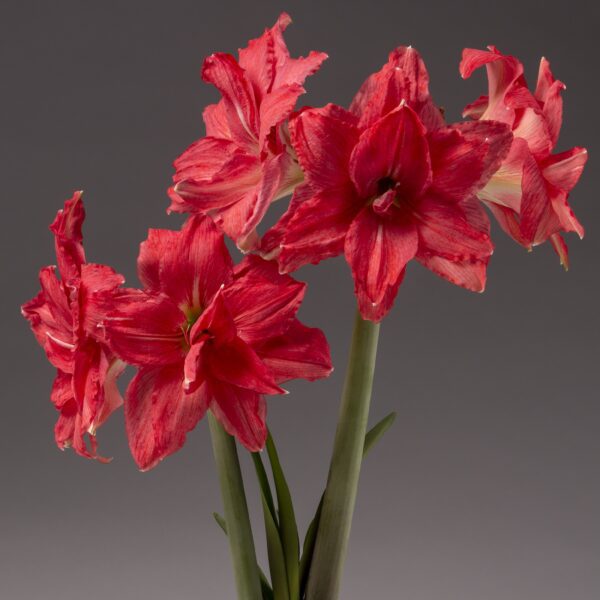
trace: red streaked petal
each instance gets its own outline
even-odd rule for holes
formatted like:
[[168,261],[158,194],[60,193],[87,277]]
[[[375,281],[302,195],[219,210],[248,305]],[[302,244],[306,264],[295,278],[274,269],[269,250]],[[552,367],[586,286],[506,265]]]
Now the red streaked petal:
[[357,93],[350,106],[350,111],[359,117],[361,127],[369,127],[386,114],[397,107],[404,100],[419,116],[428,129],[434,129],[444,124],[442,115],[438,108],[434,105],[429,94],[429,76],[424,63],[417,50],[411,47],[400,46],[391,52],[386,63],[381,70],[369,76]]
[[382,118],[362,133],[350,159],[350,175],[360,196],[366,199],[379,194],[379,181],[389,179],[398,184],[401,195],[406,198],[417,197],[431,180],[431,166],[425,128],[414,111],[404,104]]
[[72,384],[72,375],[58,370],[55,378],[53,384],[50,396],[52,402],[56,409],[60,410],[70,402],[75,402],[74,394]]
[[244,71],[238,64],[233,56],[223,53],[215,53],[205,59],[202,69],[202,77],[206,82],[211,83],[220,91],[223,97],[227,120],[232,137],[236,141],[251,148],[257,143],[259,132],[259,115],[253,90],[246,77]]
[[560,263],[567,272],[569,269],[569,262],[568,247],[563,238],[559,233],[557,233],[550,236],[550,240],[553,248],[559,257]]
[[223,289],[223,297],[236,325],[238,334],[243,340],[252,345],[283,333],[289,326],[299,308],[305,292],[306,284],[297,281],[288,275],[279,274],[276,263],[267,261],[255,256],[249,256],[241,263],[236,268],[234,281]]
[[182,365],[165,367],[145,368],[140,370],[131,382],[127,390],[125,407],[126,425],[130,448],[135,461],[141,470],[149,470],[158,464],[161,460],[177,451],[184,445],[187,433],[193,429],[206,412],[208,404],[208,399],[204,385],[194,393],[186,394],[183,388],[183,372]]
[[453,284],[474,292],[482,292],[485,290],[488,259],[480,261],[457,261],[446,259],[439,256],[430,255],[426,256],[417,256],[417,260],[425,267],[437,275]]
[[[550,203],[547,188],[538,164],[532,156],[529,156],[524,163],[522,183],[522,198],[520,214],[521,230],[524,237],[529,244],[533,244],[536,240],[540,240],[540,228],[545,229],[542,223],[544,219],[544,215]],[[544,235],[544,239],[548,236]]]
[[584,236],[584,228],[575,215],[568,202],[568,193],[554,189],[550,189],[549,191],[552,208],[559,220],[561,229],[566,232],[576,232],[581,240]]
[[129,364],[143,366],[156,366],[182,363],[185,355],[184,348],[184,336],[182,327],[186,322],[186,317],[176,305],[166,296],[154,295],[135,290],[131,290],[115,299],[113,309],[104,320],[103,325],[107,342],[112,351]]
[[207,363],[206,368],[210,371],[212,378],[216,378],[221,382],[256,392],[260,394],[280,394],[285,393],[275,382],[273,375],[248,344],[238,337],[224,343],[219,343],[219,339],[204,350],[204,359]]
[[567,87],[560,81],[555,79],[551,71],[549,61],[543,57],[540,62],[535,97],[543,105],[543,113],[552,142],[552,148],[557,143],[562,123],[563,104],[561,93]]
[[[179,232],[164,230],[152,230],[148,240],[142,244],[139,263],[141,267],[140,278],[149,279],[152,284],[159,283],[159,289],[173,301],[184,312],[196,312],[206,307],[223,284],[229,282],[232,276],[233,263],[225,245],[223,237],[209,217],[190,217]],[[158,259],[158,269],[155,263]]]
[[576,147],[558,154],[551,155],[542,165],[542,170],[544,178],[551,184],[562,191],[569,192],[573,189],[578,182],[588,158],[588,154],[585,148]]
[[308,181],[320,188],[334,188],[347,186],[350,181],[349,170],[350,156],[358,140],[359,135],[356,118],[341,107],[329,104],[322,108],[305,110],[290,121],[290,129],[291,141],[303,170]]
[[114,358],[109,361],[109,366],[105,374],[103,388],[104,386],[104,402],[99,413],[96,415],[96,419],[94,425],[94,431],[99,427],[104,424],[110,415],[124,403],[117,384],[117,379],[122,374],[126,367],[125,363],[118,359]]
[[458,201],[470,197],[482,187],[498,169],[509,151],[513,139],[511,131],[506,125],[492,121],[479,121],[460,124],[438,129],[428,135],[433,177],[431,187],[433,191]]
[[293,110],[299,96],[305,92],[304,88],[300,85],[296,84],[280,86],[278,89],[268,94],[261,103],[260,108],[260,122],[259,147],[263,148],[267,137],[273,128],[279,125],[289,117]]
[[266,442],[267,435],[266,418],[266,402],[262,396],[253,391],[239,388],[216,381],[210,381],[210,391],[212,399],[210,409],[228,433],[233,436],[251,452],[256,452],[262,450]]
[[59,271],[63,280],[67,282],[78,279],[81,266],[85,261],[85,255],[82,242],[82,225],[85,218],[85,212],[82,199],[83,192],[77,190],[70,200],[65,201],[63,209],[59,210],[50,228],[55,237],[55,247]]
[[514,117],[514,111],[510,110],[505,101],[506,96],[516,85],[523,86],[523,65],[514,57],[501,54],[496,48],[490,47],[489,51],[468,48],[464,49],[459,69],[463,78],[469,78],[475,70],[485,65],[487,70],[489,92],[488,93],[488,106],[482,117],[486,119],[492,119],[511,124]]
[[488,182],[483,189],[479,190],[478,197],[487,203],[509,208],[516,213],[520,212],[522,193],[522,179],[524,164],[531,154],[526,141],[520,138],[514,138],[510,150],[504,161]]
[[461,262],[479,260],[487,260],[491,254],[493,249],[489,234],[489,221],[485,213],[477,201],[472,199],[458,203],[448,203],[434,197],[424,197],[416,208],[419,242],[418,257],[438,256],[454,262]]
[[415,256],[418,246],[418,235],[414,222],[400,214],[395,219],[378,217],[370,207],[365,207],[352,222],[345,241],[345,256],[352,270],[361,313],[365,319],[380,320],[390,309],[403,276],[406,264]]
[[545,158],[551,151],[554,145],[551,138],[545,118],[539,111],[532,108],[526,108],[518,120],[514,123],[513,133],[515,137],[519,137],[526,140],[532,154],[539,158]]
[[328,376],[333,371],[330,354],[329,345],[325,336],[320,329],[307,327],[301,323],[297,319],[293,319],[291,326],[282,334],[272,338],[256,347],[257,354],[268,368],[277,383],[279,383],[298,378],[306,379],[310,381]]
[[[346,185],[346,187],[319,191],[294,207],[293,201],[290,207],[290,218],[284,223],[281,239],[281,250],[278,257],[281,272],[291,272],[308,263],[316,264],[320,261],[343,253],[345,238],[351,223],[364,205],[363,201],[358,198],[353,185]],[[297,193],[304,193],[299,189]]]
[[206,136],[227,140],[231,140],[231,131],[228,124],[226,110],[224,101],[222,100],[217,103],[206,106],[203,112],[203,120],[205,124]]

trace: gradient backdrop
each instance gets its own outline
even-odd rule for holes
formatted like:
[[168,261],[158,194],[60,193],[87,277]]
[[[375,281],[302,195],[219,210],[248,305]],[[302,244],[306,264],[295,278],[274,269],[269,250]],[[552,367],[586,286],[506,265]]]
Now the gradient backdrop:
[[[451,120],[485,88],[483,75],[463,83],[457,70],[462,47],[493,43],[523,59],[531,82],[542,54],[551,59],[556,75],[568,83],[561,149],[586,145],[592,157],[571,202],[589,233],[583,243],[570,235],[572,269],[564,274],[549,245],[528,254],[495,230],[497,248],[489,269],[489,289],[481,296],[450,285],[417,265],[411,265],[395,306],[382,328],[372,420],[396,409],[397,424],[365,463],[342,600],[592,600],[600,596],[600,489],[599,306],[600,203],[597,48],[600,8],[584,1],[443,2],[306,1],[32,2],[2,1],[0,14],[2,215],[2,406],[0,424],[0,599],[5,600],[197,600],[233,600],[234,591],[226,542],[210,516],[221,504],[204,421],[190,436],[184,449],[149,473],[139,474],[128,452],[120,412],[100,432],[101,449],[116,459],[106,467],[57,450],[51,434],[56,415],[48,399],[53,373],[19,313],[19,305],[37,292],[37,270],[54,260],[48,224],[73,189],[85,188],[88,217],[84,232],[88,259],[113,265],[135,285],[135,257],[148,227],[177,227],[182,219],[165,215],[172,160],[203,132],[201,110],[218,96],[198,78],[202,58],[215,50],[232,52],[273,23],[281,10],[289,10],[295,21],[287,37],[293,54],[323,49],[331,58],[309,82],[306,104],[347,103],[364,78],[381,65],[394,45],[411,44],[420,49],[430,70],[432,94]],[[298,273],[310,285],[301,318],[326,330],[337,370],[327,382],[291,384],[292,395],[269,401],[270,423],[289,477],[302,530],[310,519],[325,481],[354,310],[351,280],[344,261],[334,260]],[[261,557],[265,555],[257,492],[248,469],[249,495]]]

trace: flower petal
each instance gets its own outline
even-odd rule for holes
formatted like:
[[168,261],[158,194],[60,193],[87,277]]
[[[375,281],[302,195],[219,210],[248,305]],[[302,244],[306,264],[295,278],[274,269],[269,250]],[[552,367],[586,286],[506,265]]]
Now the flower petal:
[[457,203],[450,203],[442,201],[435,197],[424,197],[416,209],[416,217],[418,221],[419,248],[418,259],[426,259],[433,256],[440,257],[457,263],[475,261],[487,261],[491,255],[493,248],[489,234],[489,222],[485,213],[477,202],[473,199]]
[[141,369],[132,380],[127,390],[125,407],[126,425],[130,448],[135,461],[141,470],[150,470],[161,460],[177,451],[184,445],[187,433],[193,429],[206,412],[208,404],[208,398],[204,386],[194,393],[186,394],[183,388],[183,370],[180,364],[175,366],[148,368]]
[[235,437],[251,452],[257,452],[263,449],[267,438],[266,415],[266,402],[262,396],[253,391],[239,388],[216,381],[210,381],[210,391],[212,399],[210,409],[229,434]]
[[363,318],[378,321],[382,319],[391,307],[404,274],[405,265],[415,256],[418,246],[418,236],[416,227],[410,218],[400,214],[395,219],[378,217],[370,207],[365,207],[352,222],[345,241],[345,256],[352,270],[360,310]]
[[224,300],[233,318],[239,335],[243,340],[252,345],[281,334],[288,329],[298,310],[304,296],[306,284],[296,281],[288,275],[279,274],[276,263],[267,261],[255,256],[249,256],[236,267],[234,281],[223,289]]
[[166,296],[149,294],[138,290],[128,290],[114,300],[113,308],[102,324],[108,345],[113,352],[129,364],[143,366],[156,366],[182,363],[185,356],[183,326],[186,322],[186,317],[176,305]]
[[259,133],[259,118],[257,105],[252,87],[248,81],[243,70],[232,55],[223,53],[215,53],[205,59],[202,69],[202,77],[206,82],[211,83],[220,91],[223,96],[225,112],[231,135],[233,140],[247,147],[252,147],[256,145]]
[[322,108],[304,110],[290,122],[290,129],[291,141],[307,180],[319,188],[334,188],[347,186],[350,181],[349,170],[350,156],[358,140],[359,134],[355,117],[340,107],[333,104],[329,104]]
[[418,196],[431,180],[431,167],[427,139],[425,135],[425,128],[414,111],[404,103],[362,133],[350,159],[350,174],[360,196],[365,199],[378,195],[381,181],[391,180],[398,186],[400,195],[406,199]]
[[428,129],[434,129],[444,124],[442,115],[438,108],[434,105],[429,94],[429,77],[424,62],[415,48],[401,46],[390,53],[388,61],[380,71],[371,75],[363,84],[353,100],[349,110],[360,118],[360,128],[369,127],[382,117],[396,108],[404,100],[419,116]]
[[293,319],[291,326],[282,334],[272,338],[255,348],[258,355],[273,375],[276,382],[281,383],[293,379],[300,378],[312,381],[319,378],[327,377],[333,370],[331,363],[329,345],[325,336],[320,329],[307,327],[300,323],[297,319]]
[[210,371],[211,379],[215,378],[221,382],[262,394],[279,394],[286,393],[275,382],[273,375],[250,346],[238,336],[225,343],[220,343],[218,339],[204,348],[203,357],[207,364],[206,368]]
[[576,185],[582,173],[588,158],[588,154],[585,148],[576,147],[567,151],[552,155],[545,161],[542,166],[544,178],[555,187],[566,192],[570,192]]
[[160,291],[169,297],[185,314],[196,313],[206,307],[223,284],[231,280],[233,264],[224,242],[223,236],[209,217],[190,217],[179,232],[160,230],[152,231],[147,242],[142,243],[140,254],[140,278],[148,278],[151,284],[155,284],[157,271]]
[[552,142],[552,148],[556,145],[559,135],[562,122],[563,104],[561,93],[567,87],[560,81],[555,79],[551,71],[549,62],[546,58],[541,58],[535,95],[536,99],[543,105],[543,113]]
[[343,253],[345,237],[350,224],[364,205],[364,201],[358,198],[353,185],[349,183],[345,188],[337,188],[316,191],[309,185],[300,186],[295,192],[288,210],[273,229],[268,231],[263,238],[261,248],[273,255],[277,254],[279,245],[282,249],[277,256],[281,272],[291,272],[308,263],[315,264],[323,260]]
[[78,279],[81,266],[85,261],[85,255],[82,242],[82,225],[85,218],[85,212],[82,199],[83,192],[77,191],[70,199],[65,202],[63,209],[59,210],[54,221],[50,226],[50,230],[55,234],[55,247],[59,271],[63,280],[67,282]]
[[438,129],[428,135],[432,171],[433,175],[431,190],[458,201],[470,197],[482,187],[498,169],[509,151],[513,138],[510,130],[506,125],[492,121],[481,121],[464,123]]

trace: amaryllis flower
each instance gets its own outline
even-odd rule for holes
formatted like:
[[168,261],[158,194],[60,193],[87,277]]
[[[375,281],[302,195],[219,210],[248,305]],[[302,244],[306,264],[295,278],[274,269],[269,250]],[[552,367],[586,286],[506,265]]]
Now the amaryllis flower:
[[265,394],[282,394],[281,382],[299,377],[311,380],[328,375],[331,370],[328,346],[322,331],[303,326],[295,316],[304,294],[305,285],[277,272],[277,266],[252,255],[234,268],[221,234],[208,217],[190,217],[181,231],[151,230],[140,251],[137,268],[145,290],[130,290],[115,299],[114,308],[103,323],[108,342],[113,351],[125,361],[140,368],[127,390],[125,408],[127,430],[132,453],[140,468],[148,469],[183,445],[187,435],[209,408],[226,429],[252,452],[262,448],[267,436]]
[[513,131],[514,141],[509,154],[499,170],[479,194],[480,199],[488,205],[505,231],[521,244],[529,248],[550,239],[564,266],[568,268],[568,249],[560,233],[574,231],[582,238],[585,231],[568,204],[568,195],[579,179],[587,158],[587,151],[579,146],[557,154],[551,154],[557,143],[562,122],[562,92],[565,88],[563,83],[555,79],[545,58],[541,60],[536,89],[532,94],[527,87],[522,63],[514,57],[501,54],[495,47],[490,46],[488,51],[465,49],[460,67],[462,78],[467,78],[479,67],[486,65],[490,92],[465,108],[464,115],[481,121],[491,119],[507,123]]
[[[391,55],[401,57],[411,68],[395,66],[369,78],[352,105],[354,113],[334,105],[302,111],[290,124],[291,139],[305,173],[306,183],[296,190],[289,209],[280,222],[266,237],[263,251],[279,252],[278,259],[282,272],[290,272],[301,266],[343,253],[352,270],[359,307],[364,318],[379,321],[391,308],[409,261],[415,258],[430,270],[456,284],[475,291],[483,291],[487,264],[492,251],[487,218],[475,200],[475,195],[486,183],[508,151],[512,137],[507,125],[491,122],[444,126],[427,94],[427,75],[414,49],[400,49]],[[387,71],[400,77],[392,86]],[[386,101],[390,96],[398,103],[394,106]],[[419,118],[418,111],[425,116],[428,126]],[[405,92],[414,109],[402,97]]]
[[315,72],[326,57],[325,53],[311,52],[307,58],[291,58],[283,38],[283,32],[292,20],[284,12],[274,26],[239,52],[238,61],[231,54],[217,53],[205,59],[201,76],[221,92],[222,98],[218,103],[207,107],[203,115],[207,136],[196,142],[175,161],[174,187],[169,190],[172,211],[210,215],[241,249],[250,250],[257,242],[256,228],[273,201],[289,194],[302,179],[302,174],[288,143],[285,121],[293,110],[298,97],[305,91],[302,85],[307,76]]
[[[62,449],[72,447],[78,455],[104,460],[97,455],[96,430],[122,402],[115,380],[125,367],[97,337],[97,324],[102,315],[101,308],[105,298],[115,291],[125,280],[111,268],[103,265],[85,263],[81,229],[85,214],[80,192],[76,192],[58,213],[50,228],[54,234],[59,277],[55,266],[44,267],[40,272],[41,292],[22,307],[22,313],[28,320],[39,343],[44,349],[51,364],[58,369],[50,397],[60,415],[55,427],[56,444]],[[85,439],[89,436],[89,446]]]

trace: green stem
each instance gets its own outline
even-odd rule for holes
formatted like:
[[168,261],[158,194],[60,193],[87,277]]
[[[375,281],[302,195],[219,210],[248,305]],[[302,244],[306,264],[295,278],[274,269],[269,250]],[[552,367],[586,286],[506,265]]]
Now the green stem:
[[349,360],[329,474],[309,577],[307,592],[307,600],[337,600],[340,590],[344,563],[347,551],[358,485],[369,411],[379,331],[379,324],[363,320],[357,311],[355,320]]
[[209,412],[208,417],[214,456],[218,472],[224,507],[224,514],[227,525],[228,537],[236,584],[238,600],[261,600],[262,596],[258,568],[244,487],[235,441],[230,435],[226,433],[214,416]]

